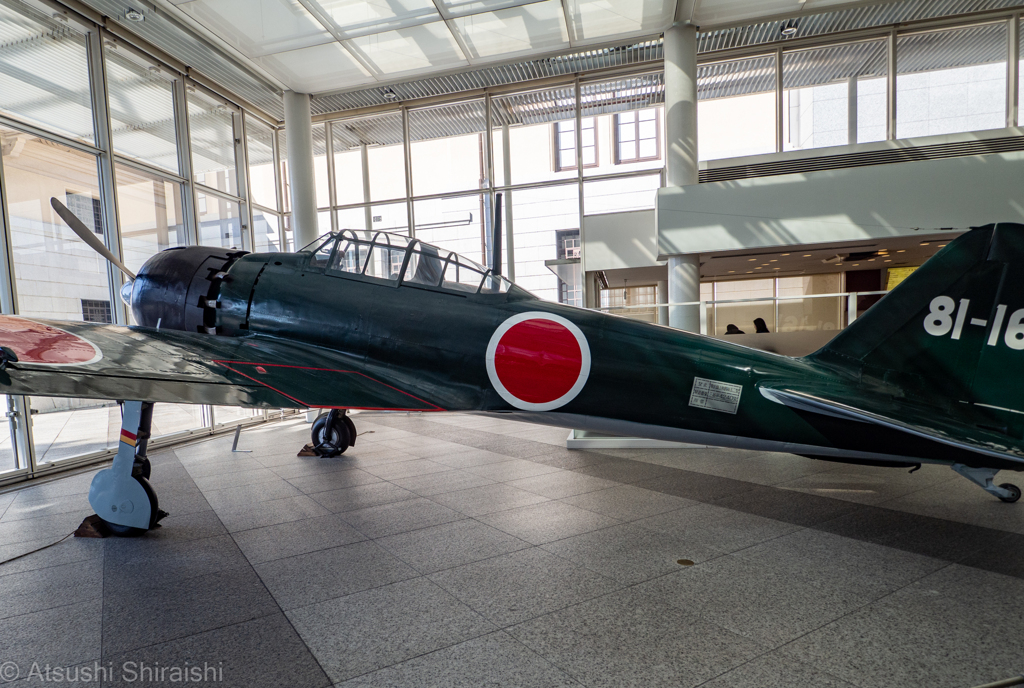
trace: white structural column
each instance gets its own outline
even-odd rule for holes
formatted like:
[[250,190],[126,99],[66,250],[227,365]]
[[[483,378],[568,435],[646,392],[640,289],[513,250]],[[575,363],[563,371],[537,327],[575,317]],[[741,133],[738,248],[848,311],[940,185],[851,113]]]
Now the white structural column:
[[[697,105],[697,28],[689,23],[677,23],[665,32],[664,41],[665,69],[665,121],[667,152],[667,186],[685,186],[698,184]],[[698,301],[700,296],[699,277],[699,254],[668,256],[668,296],[671,303]],[[675,306],[668,309],[668,324],[673,327],[693,332],[699,331],[700,323],[698,306]]]
[[312,127],[309,95],[284,91],[285,129],[287,138],[287,156],[290,179],[290,191],[295,248],[298,249],[314,241],[318,235],[313,154]]
[[[668,281],[658,281],[656,284],[656,300],[658,304],[665,304],[669,303],[668,292]],[[660,325],[669,325],[668,307],[659,307],[657,310],[657,323]]]

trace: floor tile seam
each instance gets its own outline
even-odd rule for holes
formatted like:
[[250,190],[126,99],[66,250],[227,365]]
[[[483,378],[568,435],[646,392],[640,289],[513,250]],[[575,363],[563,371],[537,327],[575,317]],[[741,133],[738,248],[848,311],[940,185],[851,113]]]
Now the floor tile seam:
[[[698,506],[705,503],[682,497],[677,498],[695,502],[694,503],[672,508],[665,511],[635,518],[625,519],[609,516],[585,507],[569,504],[565,500],[580,496],[583,494],[595,494],[602,491],[613,489],[616,487],[629,486],[632,485],[619,485],[614,487],[602,489],[587,493],[581,493],[581,495],[575,495],[551,500],[561,502],[573,507],[585,510],[595,514],[609,518],[616,518],[623,523],[632,523],[637,521],[655,517]],[[651,490],[650,491],[656,494],[668,494]],[[637,488],[646,490],[647,488]],[[667,495],[671,497],[677,495]]]
[[593,602],[603,597],[622,592],[630,586],[602,575],[601,577],[615,584],[615,588],[580,599],[554,608],[548,609],[538,614],[521,619],[509,624],[503,625],[498,621],[489,618],[470,604],[461,600],[452,592],[441,586],[447,592],[464,604],[470,607],[495,626],[496,631],[507,631],[516,626],[523,624],[584,604]]
[[4,520],[0,517],[0,525],[20,523],[23,523],[44,518],[55,518],[80,511],[85,511],[89,509],[89,506],[83,506],[83,507],[70,510],[32,516],[25,518],[16,518],[9,520]]
[[[470,520],[492,529],[496,530],[515,539],[526,546],[507,552],[500,553],[426,573],[421,572],[410,562],[404,559],[397,553],[388,548],[385,545],[377,544],[400,561],[419,573],[421,577],[427,577],[449,571],[466,566],[473,565],[488,561],[512,554],[520,553],[530,549],[539,549],[541,545],[535,545],[515,536],[500,530],[473,517],[469,517],[460,520]],[[385,539],[389,537],[393,537],[396,535],[389,535],[377,539]],[[448,522],[440,525],[449,525],[456,522]],[[408,533],[399,533],[398,535],[403,535]]]
[[44,538],[34,537],[24,540],[20,540],[9,542],[0,542],[0,546],[9,546],[22,545],[44,539],[58,539],[69,533],[54,533]]
[[[410,533],[414,533],[434,527],[456,523],[471,518],[461,513],[456,511],[463,518],[457,518],[453,520],[427,525],[418,525],[410,529],[378,536],[375,537],[368,534],[355,525],[346,521],[346,524],[364,536],[367,540],[375,542],[378,540],[399,535],[406,535]],[[399,504],[403,502],[395,502],[394,504]],[[354,513],[352,512],[341,512],[344,513]],[[408,502],[413,500],[404,500]],[[366,507],[369,508],[377,508],[375,507]]]
[[479,564],[513,554],[518,554],[531,549],[540,548],[525,541],[520,541],[526,546],[521,548],[488,556],[436,570],[427,572],[423,572],[398,554],[382,545],[391,555],[398,559],[418,573],[420,577],[428,578],[432,576],[448,572],[460,568]]
[[[371,543],[375,546],[385,551],[391,557],[391,553],[380,545],[370,538],[366,538],[353,542],[334,546],[302,553],[294,554],[263,562],[262,561],[255,564],[249,561],[248,557],[242,552],[248,565],[253,568],[254,571],[259,578],[262,584],[266,587],[266,584],[264,583],[262,578],[255,569],[256,566],[261,566],[267,563],[276,562],[281,562],[289,559],[293,559],[298,557],[307,556],[311,554],[317,554],[346,547],[350,547],[355,545],[367,543]],[[366,588],[366,590],[375,589],[383,586],[375,585],[370,588]],[[338,597],[345,596],[354,593],[347,593]],[[413,577],[419,577],[418,575]],[[362,590],[358,591],[362,593]],[[334,599],[333,597],[328,599]]]
[[[92,596],[86,597],[77,597],[72,601],[59,603],[8,616],[0,616],[0,624],[11,622],[16,619],[29,615],[56,610],[90,602],[101,600],[101,591]],[[30,593],[18,597],[38,597],[38,595],[31,595]]]
[[[233,535],[228,532],[205,535],[187,540],[179,541],[167,544],[176,547],[184,547],[207,540],[217,538],[221,538]],[[145,555],[141,557],[137,556],[131,559],[123,561],[119,561],[117,565],[120,568],[137,563],[144,563]],[[165,548],[160,550],[158,556],[166,555],[169,549]],[[241,551],[233,537],[232,538],[232,544]],[[180,557],[183,553],[179,552],[176,556]],[[104,557],[107,555],[105,550]]]
[[[709,678],[693,687],[694,688],[700,688],[712,682],[757,660],[776,653],[779,648],[771,648],[762,653],[748,659],[735,666],[725,670],[721,673]],[[842,684],[857,685],[852,683],[818,667],[798,659],[793,659],[803,665],[810,666],[816,672],[824,675],[837,681]]]
[[[3,564],[0,564],[0,579],[9,575],[14,575],[29,571],[39,571],[58,566],[62,566],[87,561],[91,558],[96,558],[102,560],[103,555],[102,551],[98,554],[93,554],[92,557],[83,557],[72,561],[68,561],[58,564],[53,564],[23,571],[17,571],[9,574],[3,572]],[[63,535],[61,539],[52,541],[47,545],[41,546],[39,550],[47,550],[53,547],[67,543],[68,541],[63,539]],[[20,559],[31,553],[36,553],[32,550],[20,555],[16,554],[12,556]],[[14,544],[24,544],[22,543],[11,543]],[[45,540],[51,540],[49,537]],[[31,543],[32,541],[26,541]]]
[[[147,649],[179,641],[196,636],[203,635],[235,626],[250,623],[275,616],[274,612],[239,621],[236,621],[215,626],[205,629],[195,633],[187,633],[163,639],[146,645],[119,650],[108,655],[101,648],[102,658],[105,659],[128,653],[140,652]],[[284,612],[279,610],[283,616]]]
[[[298,497],[307,497],[315,502],[321,507],[326,508],[310,496],[304,493],[284,497],[280,497],[270,500],[254,501],[249,503],[249,507],[256,505],[270,504],[274,502],[297,498]],[[222,507],[225,515],[247,510],[244,508],[235,507],[227,508]],[[214,512],[220,521],[220,513],[217,507],[210,505],[210,510]],[[226,530],[227,526],[221,521]],[[313,493],[316,494],[323,494],[321,493]]]
[[[520,439],[484,430],[479,430],[471,429],[466,431],[474,435],[487,435],[491,441],[496,441],[500,440],[521,442],[526,443],[543,445],[544,443],[537,442],[533,440],[525,439]],[[428,418],[423,418],[425,422],[431,423],[445,427],[458,427],[449,424],[441,423],[432,420]],[[455,441],[452,443],[461,444],[478,449],[485,449],[487,448],[474,445],[467,445],[464,443],[459,441]],[[447,439],[428,434],[427,436],[434,437],[438,439]],[[427,434],[417,432],[414,434]],[[389,428],[394,426],[388,425]],[[393,428],[397,430],[401,428]],[[493,452],[497,454],[501,452]],[[512,457],[516,459],[520,457]]]
[[[867,608],[877,604],[916,584],[925,578],[936,574],[956,564],[952,562],[946,565],[917,577],[882,594],[877,597],[855,606],[838,616],[802,633],[771,649],[770,652],[775,652],[781,650],[805,637],[826,627],[835,624],[844,619]],[[854,681],[837,677],[844,681],[857,685]]]
[[278,480],[288,481],[288,479],[280,477],[275,473],[273,477],[265,480],[257,480],[253,482],[220,488],[205,488],[201,486],[192,479],[193,484],[205,497],[207,492],[215,492],[228,489],[235,489],[241,487],[248,487]]
[[[276,597],[271,591],[266,582],[249,559],[244,550],[239,546],[232,532],[227,532],[232,541],[241,554],[246,565],[260,583],[266,595],[276,608],[278,613],[283,616],[293,631],[296,637],[309,654],[327,680],[329,685],[333,682],[315,654],[295,628],[285,611]],[[257,618],[267,618],[274,614],[269,614]],[[238,623],[250,622],[256,619],[249,619]],[[227,531],[227,527],[221,522],[222,527]],[[207,629],[205,632],[217,629]],[[219,515],[217,515],[218,521],[220,521]],[[225,624],[228,626],[236,624]]]
[[620,485],[599,488],[560,497],[551,497],[529,489],[529,488],[512,485],[510,483],[520,480],[527,479],[534,477],[539,477],[552,474],[542,474],[538,476],[530,476],[527,478],[518,478],[511,481],[502,482],[501,484],[510,484],[511,487],[529,492],[536,495],[555,501],[563,501],[574,497],[578,497],[583,495],[592,494],[616,487]]
[[465,643],[495,635],[502,634],[531,653],[539,657],[545,662],[556,668],[559,668],[554,663],[539,655],[530,648],[526,646],[500,628],[494,628],[488,632],[468,638],[446,646],[418,654],[412,657],[408,657],[392,664],[370,670],[360,674],[346,678],[340,683],[334,683],[335,688],[342,685],[346,682],[367,676],[371,674],[393,668],[409,662],[441,652]]

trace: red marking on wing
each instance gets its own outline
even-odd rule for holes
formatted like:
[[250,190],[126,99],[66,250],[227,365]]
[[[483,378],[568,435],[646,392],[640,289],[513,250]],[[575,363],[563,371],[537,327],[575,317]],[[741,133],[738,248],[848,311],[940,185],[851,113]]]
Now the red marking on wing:
[[[254,364],[250,362],[217,360],[212,362],[222,365],[232,371],[308,408],[324,408],[376,410],[415,411],[445,411],[445,409],[391,385],[387,384],[358,371],[266,363]],[[256,365],[257,369],[261,367],[272,367],[339,373],[357,375],[402,394],[430,407],[429,409],[417,408],[382,407],[324,405],[307,403],[239,370],[231,365]]]
[[562,324],[547,319],[532,319],[518,323],[510,328],[501,338],[495,351],[494,366],[499,379],[507,391],[522,401],[530,403],[546,403],[561,398],[575,385],[582,371],[582,353],[576,337]]
[[36,322],[18,317],[0,314],[0,344],[13,350],[21,363],[60,365],[73,365],[91,362],[98,359],[98,350],[88,341],[74,334]]

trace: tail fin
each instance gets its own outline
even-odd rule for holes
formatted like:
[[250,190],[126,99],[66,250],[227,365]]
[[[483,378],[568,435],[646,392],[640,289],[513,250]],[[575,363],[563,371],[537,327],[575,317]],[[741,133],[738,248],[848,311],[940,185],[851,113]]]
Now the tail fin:
[[810,359],[893,382],[939,406],[965,402],[1024,412],[1024,224],[1001,223],[973,229],[953,241],[818,352],[811,354]]

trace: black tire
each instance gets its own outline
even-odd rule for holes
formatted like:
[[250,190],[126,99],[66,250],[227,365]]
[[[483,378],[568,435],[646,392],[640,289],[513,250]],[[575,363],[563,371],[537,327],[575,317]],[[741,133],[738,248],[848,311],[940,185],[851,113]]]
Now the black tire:
[[999,485],[999,487],[1008,490],[1012,493],[1009,497],[1000,497],[1001,501],[1008,503],[1015,503],[1021,498],[1021,489],[1015,485],[1007,483]]
[[342,417],[337,417],[331,428],[327,428],[328,413],[320,416],[315,420],[311,429],[311,438],[314,450],[322,456],[330,458],[342,454],[349,447],[349,430]]
[[354,446],[356,442],[357,432],[354,423],[347,414],[342,417],[348,429],[349,433],[349,446]]
[[155,492],[147,479],[141,477],[133,476],[142,486],[146,493],[150,503],[151,515],[149,528],[141,528],[117,524],[104,520],[104,524],[110,533],[122,537],[136,537],[142,535],[150,529],[156,526],[158,520],[162,517],[159,508],[158,499]]

